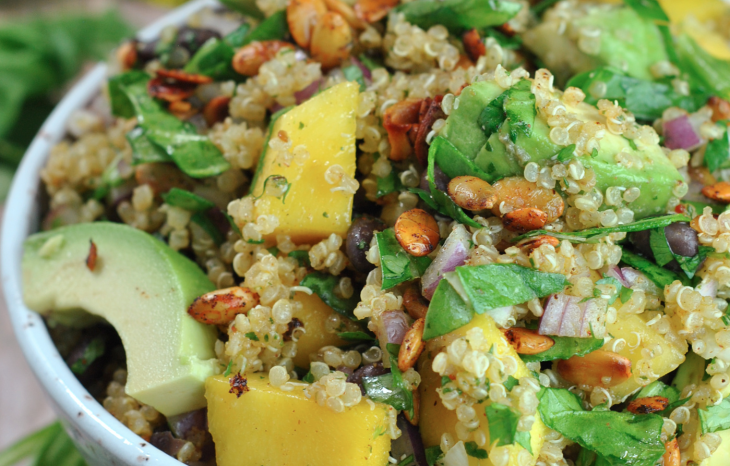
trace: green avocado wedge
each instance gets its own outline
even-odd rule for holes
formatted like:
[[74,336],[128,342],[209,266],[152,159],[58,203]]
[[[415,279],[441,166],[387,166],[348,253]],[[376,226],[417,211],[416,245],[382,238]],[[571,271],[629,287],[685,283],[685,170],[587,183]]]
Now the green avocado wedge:
[[[203,271],[194,263],[149,234],[122,224],[95,222],[68,226],[33,235],[26,240],[22,264],[24,303],[31,309],[65,323],[82,326],[90,321],[89,314],[104,319],[116,329],[125,348],[128,373],[127,394],[169,416],[205,407],[204,380],[215,373],[215,355],[213,349],[216,336],[214,327],[201,324],[187,314],[187,309],[194,299],[215,288]],[[93,240],[97,253],[96,265],[90,268],[86,262]]]

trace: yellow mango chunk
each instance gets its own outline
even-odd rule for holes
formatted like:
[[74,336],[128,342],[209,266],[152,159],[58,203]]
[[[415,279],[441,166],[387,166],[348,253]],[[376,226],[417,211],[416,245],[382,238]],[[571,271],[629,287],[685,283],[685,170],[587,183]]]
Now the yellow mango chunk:
[[388,426],[388,411],[385,405],[376,403],[374,409],[365,401],[340,413],[335,412],[306,397],[300,387],[288,392],[271,386],[267,377],[259,374],[249,374],[247,382],[248,391],[238,397],[230,392],[229,380],[222,376],[209,377],[206,382],[206,393],[209,428],[216,446],[217,466],[382,466],[388,464],[391,439],[385,432]]
[[730,455],[730,430],[716,432],[722,438],[722,442],[718,448],[709,459],[702,463],[702,466],[727,466]]
[[[441,387],[441,377],[431,369],[433,358],[438,354],[439,350],[457,338],[464,336],[471,329],[477,327],[481,328],[487,340],[495,345],[498,352],[511,355],[518,361],[518,367],[513,377],[520,378],[529,375],[529,371],[512,347],[505,339],[490,316],[484,314],[475,316],[469,324],[441,337],[430,340],[419,362],[419,370],[422,380],[419,386],[420,402],[420,429],[425,446],[439,445],[444,432],[450,433],[454,439],[458,439],[455,429],[457,421],[456,413],[446,408],[442,403],[436,389]],[[531,443],[533,454],[532,466],[536,463],[537,456],[542,446],[547,429],[537,413],[531,432]],[[489,431],[487,417],[484,409],[489,403],[473,406],[479,414],[481,427],[488,436]],[[519,445],[509,445],[510,453],[509,466],[518,466],[518,456],[523,447]],[[487,466],[492,464],[489,459],[479,459],[469,455],[469,466]],[[486,445],[484,449],[489,450]]]
[[303,323],[306,332],[299,339],[297,343],[297,353],[293,360],[296,367],[307,369],[310,363],[309,354],[317,352],[321,348],[325,346],[340,346],[348,344],[344,340],[340,339],[336,334],[328,333],[325,325],[327,320],[335,311],[325,303],[315,294],[309,295],[302,292],[298,292],[295,297],[295,301],[301,302],[303,306],[302,310],[294,313],[293,317],[298,319]]
[[[302,166],[293,160],[288,167],[283,164],[276,151],[267,146],[259,164],[252,194],[260,197],[255,204],[254,219],[264,214],[278,217],[279,225],[267,238],[272,240],[278,234],[290,235],[294,243],[310,243],[317,242],[333,233],[344,237],[351,223],[353,200],[353,195],[342,191],[330,191],[337,186],[325,182],[325,172],[333,165],[340,165],[347,176],[354,177],[356,168],[356,151],[355,142],[356,120],[355,112],[358,104],[359,84],[350,81],[334,86],[284,114],[276,122],[271,133],[273,139],[284,132],[291,142],[292,150],[302,144],[310,154]],[[275,197],[264,193],[264,184],[271,175],[282,175],[291,185],[285,197]]]
[[[631,360],[633,376],[626,381],[610,389],[610,393],[614,400],[622,400],[635,391],[677,368],[685,359],[685,354],[688,348],[685,341],[676,344],[669,342],[664,336],[657,333],[654,328],[646,324],[647,315],[638,315],[620,316],[615,323],[607,325],[607,333],[611,335],[616,339],[623,338],[626,342],[624,348],[617,353]],[[641,353],[644,348],[648,348],[656,352],[655,348],[658,344],[661,348],[661,353],[650,360],[652,375],[638,374],[637,369],[644,358]],[[609,341],[603,349],[613,352],[613,341]]]
[[672,23],[678,24],[685,20],[688,16],[692,16],[701,22],[717,19],[726,12],[728,8],[722,0],[659,0],[660,4],[666,13]]

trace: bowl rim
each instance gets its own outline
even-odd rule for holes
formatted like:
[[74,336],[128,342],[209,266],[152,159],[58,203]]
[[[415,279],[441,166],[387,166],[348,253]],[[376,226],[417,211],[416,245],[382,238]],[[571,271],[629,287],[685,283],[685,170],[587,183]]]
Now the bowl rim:
[[[56,413],[79,431],[67,429],[76,442],[81,442],[81,436],[92,441],[112,455],[114,465],[120,459],[124,464],[133,465],[143,463],[167,466],[182,465],[179,461],[154,447],[130,430],[103,408],[80,383],[59,354],[40,316],[26,307],[22,299],[21,266],[24,240],[39,229],[39,193],[42,188],[40,173],[52,147],[63,139],[66,133],[66,123],[72,112],[87,105],[98,92],[107,77],[107,66],[101,62],[85,75],[62,99],[43,124],[27,150],[14,177],[6,203],[0,235],[0,270],[6,302],[13,330],[27,362],[46,393],[52,399]],[[153,40],[166,26],[183,24],[189,16],[206,7],[217,7],[221,5],[217,0],[194,0],[173,10],[137,33],[135,37],[141,40]]]

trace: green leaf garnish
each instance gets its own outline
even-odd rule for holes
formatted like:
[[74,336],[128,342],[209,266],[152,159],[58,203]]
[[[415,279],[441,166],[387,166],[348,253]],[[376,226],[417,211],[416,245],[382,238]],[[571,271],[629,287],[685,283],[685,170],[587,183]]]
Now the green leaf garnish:
[[638,466],[653,466],[666,451],[660,437],[663,421],[661,416],[654,414],[637,415],[610,411],[585,411],[579,398],[567,389],[543,388],[538,395],[540,401],[538,409],[544,424],[583,447],[595,452],[613,465]]
[[576,243],[598,243],[599,239],[612,233],[623,232],[633,232],[653,229],[663,227],[676,222],[689,222],[691,219],[681,214],[676,214],[659,217],[649,218],[626,224],[613,227],[592,228],[573,232],[562,232],[558,233],[545,230],[535,230],[517,237],[511,241],[518,242],[528,238],[543,235],[547,235],[555,237],[562,240],[564,239]]
[[299,286],[308,287],[324,301],[327,305],[340,314],[352,320],[357,320],[353,312],[359,301],[359,290],[356,290],[350,298],[345,299],[338,296],[334,291],[339,282],[340,278],[331,275],[318,272],[311,272],[301,282]]
[[413,256],[404,250],[399,243],[392,228],[375,234],[377,245],[379,251],[381,262],[383,280],[382,289],[389,289],[401,283],[420,277],[425,271],[432,261],[427,256],[419,257]]
[[188,122],[183,122],[168,112],[154,99],[148,94],[147,86],[150,76],[142,71],[131,71],[110,78],[108,86],[113,115],[128,118],[136,116],[140,126],[145,132],[144,136],[153,144],[164,150],[183,172],[194,178],[201,178],[219,175],[229,169],[230,165],[215,145],[205,136],[198,134],[195,126]]

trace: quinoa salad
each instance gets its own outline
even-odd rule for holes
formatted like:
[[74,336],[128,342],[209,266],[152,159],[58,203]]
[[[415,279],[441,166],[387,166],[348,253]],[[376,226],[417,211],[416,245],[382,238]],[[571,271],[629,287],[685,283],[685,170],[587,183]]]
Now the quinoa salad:
[[628,0],[608,3],[570,0],[226,0],[217,8],[205,8],[152,41],[128,40],[110,58],[108,78],[95,98],[68,120],[66,138],[51,150],[41,175],[46,194],[41,230],[27,239],[22,263],[26,306],[41,313],[66,364],[104,408],[138,436],[185,464],[229,466],[686,466],[720,466],[730,462],[730,188],[730,8],[720,1]]

